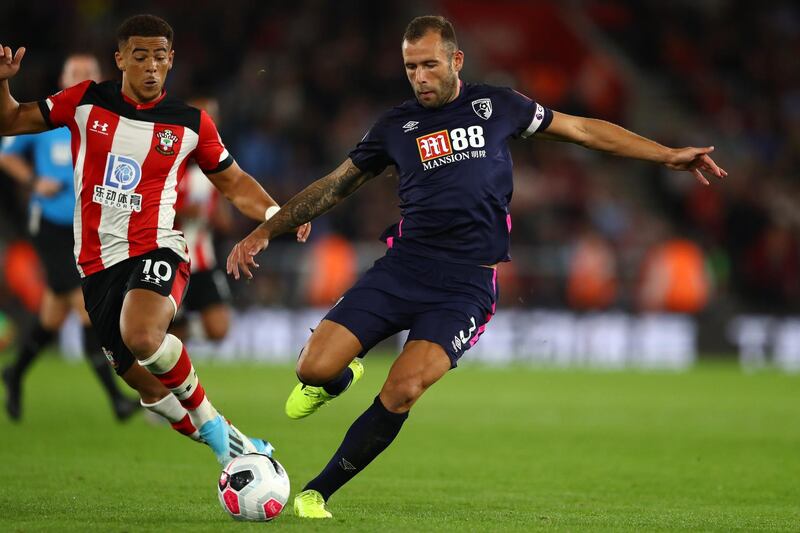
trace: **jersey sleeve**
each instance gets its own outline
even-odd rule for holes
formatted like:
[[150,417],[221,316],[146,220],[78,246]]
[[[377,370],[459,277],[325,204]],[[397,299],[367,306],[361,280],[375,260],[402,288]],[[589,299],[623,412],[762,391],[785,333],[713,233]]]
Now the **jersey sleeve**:
[[201,110],[198,144],[194,151],[193,156],[199,167],[205,175],[220,172],[226,169],[232,165],[234,160],[223,144],[215,124],[211,118],[206,112]]
[[518,92],[511,89],[506,89],[506,101],[509,108],[508,115],[512,123],[513,130],[512,137],[518,137],[527,138],[539,131],[544,131],[551,123],[553,116],[552,110],[541,105],[530,98]]
[[16,136],[6,137],[2,139],[2,143],[0,146],[0,153],[18,156],[24,156],[30,153],[32,149],[34,141],[34,135],[22,135]]
[[367,172],[371,172],[376,175],[380,174],[388,165],[393,164],[391,157],[387,153],[383,136],[383,131],[382,122],[380,120],[372,126],[353,150],[349,153],[349,157],[355,165],[361,170]]
[[39,101],[38,104],[45,121],[51,129],[62,126],[68,125],[73,120],[76,109],[87,90],[95,83],[91,80],[87,80],[76,85],[61,91],[45,99]]

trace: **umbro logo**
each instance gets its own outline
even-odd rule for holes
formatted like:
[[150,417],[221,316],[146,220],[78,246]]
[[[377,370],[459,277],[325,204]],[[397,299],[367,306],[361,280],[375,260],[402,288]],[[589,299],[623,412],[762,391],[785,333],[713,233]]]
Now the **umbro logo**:
[[406,133],[417,129],[419,122],[415,121],[410,121],[403,125],[403,132]]
[[343,458],[339,461],[339,465],[343,470],[348,471],[356,470],[356,467],[350,463],[347,459]]
[[109,126],[108,123],[102,123],[98,120],[94,120],[93,125],[92,123],[91,131],[105,135],[108,135],[107,130]]
[[466,347],[477,327],[476,322],[474,317],[470,317],[470,326],[466,335],[465,336],[464,330],[461,330],[458,335],[455,336],[451,344],[453,348],[454,352],[458,352],[464,347]]

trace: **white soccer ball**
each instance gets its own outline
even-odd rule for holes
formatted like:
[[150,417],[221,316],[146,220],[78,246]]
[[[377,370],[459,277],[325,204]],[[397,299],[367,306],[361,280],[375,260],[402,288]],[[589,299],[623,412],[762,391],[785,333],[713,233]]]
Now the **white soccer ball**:
[[221,505],[234,519],[248,521],[270,521],[279,515],[288,500],[290,492],[290,482],[286,471],[278,461],[264,454],[252,453],[234,458],[221,473],[218,483],[218,495]]

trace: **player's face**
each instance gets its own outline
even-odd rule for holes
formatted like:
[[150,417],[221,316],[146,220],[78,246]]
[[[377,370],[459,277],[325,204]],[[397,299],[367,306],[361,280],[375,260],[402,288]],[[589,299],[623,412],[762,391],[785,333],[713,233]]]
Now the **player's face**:
[[123,47],[114,54],[118,68],[123,72],[123,92],[131,98],[140,103],[146,103],[159,97],[163,89],[168,71],[172,68],[174,53],[166,37],[140,37],[134,36],[129,38]]
[[430,31],[414,42],[403,41],[402,50],[406,73],[419,103],[428,108],[437,108],[455,99],[458,93],[459,81],[458,74],[463,65],[463,52],[459,50],[454,52],[442,39],[440,34],[435,31]]
[[100,81],[100,68],[97,60],[93,56],[81,55],[75,55],[69,57],[66,61],[63,68],[60,80],[61,89],[71,87],[85,80]]

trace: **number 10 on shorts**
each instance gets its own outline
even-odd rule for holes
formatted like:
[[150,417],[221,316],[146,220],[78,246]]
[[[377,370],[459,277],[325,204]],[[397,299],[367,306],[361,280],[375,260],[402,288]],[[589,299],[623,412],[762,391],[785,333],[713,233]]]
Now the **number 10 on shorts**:
[[142,281],[154,284],[161,287],[163,282],[169,281],[172,276],[172,267],[168,262],[161,260],[153,262],[151,259],[143,259],[144,266],[143,271],[144,276]]

